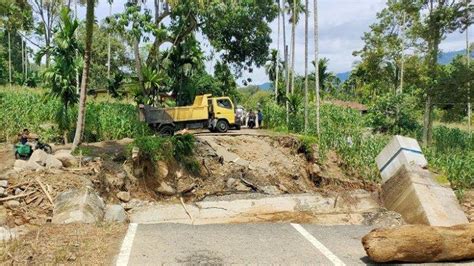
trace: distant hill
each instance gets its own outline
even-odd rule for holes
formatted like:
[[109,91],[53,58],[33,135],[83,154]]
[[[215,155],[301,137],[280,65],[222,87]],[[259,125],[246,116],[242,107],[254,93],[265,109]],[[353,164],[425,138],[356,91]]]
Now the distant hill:
[[[446,52],[441,53],[438,58],[439,62],[439,64],[445,65],[450,63],[453,59],[459,55],[463,55],[463,57],[466,53],[466,51],[464,48],[463,50]],[[474,51],[472,51],[471,54],[471,58],[474,58]]]
[[351,71],[349,71],[345,72],[337,73],[336,75],[341,81],[342,82],[346,81],[349,78]]
[[[465,55],[466,51],[464,48],[463,50],[444,52],[440,54],[438,60],[439,60],[439,64],[445,65],[451,63],[452,60],[459,55]],[[343,82],[347,80],[349,78],[351,71],[349,71],[345,72],[337,73],[336,76]],[[471,54],[471,58],[474,58],[474,51],[472,51]]]
[[257,86],[262,90],[271,90],[273,86],[274,85],[270,82],[268,82],[258,85]]

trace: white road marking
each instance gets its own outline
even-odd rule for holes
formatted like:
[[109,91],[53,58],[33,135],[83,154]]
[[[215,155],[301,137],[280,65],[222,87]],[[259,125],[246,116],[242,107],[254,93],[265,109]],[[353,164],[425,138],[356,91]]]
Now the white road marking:
[[116,265],[119,266],[127,266],[129,261],[130,256],[132,247],[138,224],[136,223],[130,223],[128,228],[127,233],[122,243],[121,249],[117,259]]
[[314,246],[330,260],[334,265],[341,266],[345,266],[345,263],[343,262],[334,254],[326,247],[307,231],[299,224],[297,224],[291,223],[292,226],[302,235]]

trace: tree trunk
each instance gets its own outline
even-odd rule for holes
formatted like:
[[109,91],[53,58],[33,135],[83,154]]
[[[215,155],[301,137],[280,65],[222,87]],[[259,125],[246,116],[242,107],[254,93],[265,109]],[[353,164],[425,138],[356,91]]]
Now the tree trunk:
[[92,46],[93,29],[94,21],[94,0],[87,0],[86,23],[86,37],[85,42],[84,61],[84,65],[81,85],[79,107],[77,122],[76,127],[75,135],[72,147],[73,152],[81,142],[85,124],[86,102],[87,90],[89,76],[90,62],[90,58]]
[[139,48],[139,38],[136,38],[133,44],[134,53],[135,61],[135,66],[139,83],[139,85],[142,91],[142,93],[145,93],[144,88],[144,82],[142,70],[142,66]]
[[454,261],[474,259],[474,223],[466,224],[449,227],[435,227],[424,225],[407,225],[398,227],[382,228],[373,230],[362,239],[362,243],[366,252],[370,259],[377,263],[390,262],[408,262],[417,263],[447,261]]
[[[109,31],[108,36],[108,46],[107,63],[107,79],[110,80],[110,76],[111,62],[111,34]],[[109,5],[109,18],[112,14],[112,2],[110,2]]]
[[[468,120],[468,131],[470,135],[471,133],[471,124],[472,110],[470,93],[470,87],[471,83],[468,83],[467,90],[467,104],[468,114],[467,112]],[[466,57],[468,69],[470,66],[470,56],[469,37],[469,26],[467,26],[466,29]],[[470,6],[469,5],[470,0],[466,0],[466,7]],[[469,11],[466,11],[467,18],[469,18]]]
[[285,11],[283,7],[282,13],[282,17],[283,37],[283,45],[285,61],[285,95],[286,115],[286,120],[287,126],[289,123],[289,104],[288,100],[289,92],[289,74],[288,53],[288,48],[286,42],[286,28]]
[[12,70],[11,53],[11,37],[10,30],[8,30],[8,59],[9,77],[9,84],[11,88],[12,82]]
[[294,79],[295,73],[294,75],[295,59],[295,44],[296,24],[296,15],[297,17],[296,10],[296,4],[297,0],[293,0],[293,4],[292,21],[292,38],[291,36],[292,42],[292,49],[291,68],[291,92],[293,95],[294,91]]
[[314,0],[314,8],[313,6],[314,12],[313,10],[314,16],[314,50],[315,72],[315,83],[316,105],[316,129],[318,137],[320,137],[320,86],[319,81],[320,83],[319,76],[319,44],[318,13],[317,0]]
[[401,30],[402,30],[401,36],[402,38],[401,46],[402,44],[401,51],[401,57],[400,76],[400,85],[398,90],[397,91],[397,95],[399,95],[403,93],[404,79],[404,68],[405,54],[404,56],[405,51],[405,47],[404,43],[405,39],[405,30],[406,18],[406,14],[404,11],[403,17]]
[[[80,92],[79,72],[79,71],[78,67],[77,69],[76,67],[76,93],[79,94]],[[77,2],[80,0],[75,0],[74,5],[74,14],[76,21],[77,19]],[[78,52],[77,48],[75,52],[76,56],[77,58],[78,56]],[[77,32],[79,31],[75,31],[75,37],[76,39],[78,35]]]
[[[280,47],[280,27],[281,19],[279,14],[278,16],[278,21],[277,40],[277,60],[275,70],[276,68],[275,80],[274,84],[275,94],[275,102],[278,103],[278,93],[279,75],[279,65]],[[280,0],[278,0],[278,9],[280,13],[281,5]]]
[[305,9],[306,7],[305,14],[305,73],[304,94],[304,130],[306,134],[308,131],[308,21],[309,13],[308,9],[309,5],[309,0],[305,0]]

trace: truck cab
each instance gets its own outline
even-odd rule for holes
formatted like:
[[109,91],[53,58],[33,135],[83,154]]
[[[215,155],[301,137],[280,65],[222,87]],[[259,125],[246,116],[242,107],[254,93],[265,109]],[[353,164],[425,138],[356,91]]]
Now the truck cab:
[[213,97],[208,99],[209,120],[208,127],[211,131],[225,132],[232,126],[240,128],[240,125],[236,125],[236,120],[235,107],[233,103],[229,97]]

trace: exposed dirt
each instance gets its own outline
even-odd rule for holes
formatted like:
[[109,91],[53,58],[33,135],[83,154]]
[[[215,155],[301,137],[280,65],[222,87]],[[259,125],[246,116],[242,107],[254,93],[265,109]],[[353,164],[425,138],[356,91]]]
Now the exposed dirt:
[[71,264],[88,265],[111,265],[119,249],[123,237],[128,226],[121,224],[109,224],[87,225],[76,224],[64,225],[52,225],[50,224],[31,231],[26,235],[18,239],[5,243],[0,243],[0,262],[3,266],[4,264],[27,265],[34,264],[43,265]]
[[469,222],[473,223],[474,221],[474,189],[469,190],[465,191],[461,201],[461,205],[468,218]]

